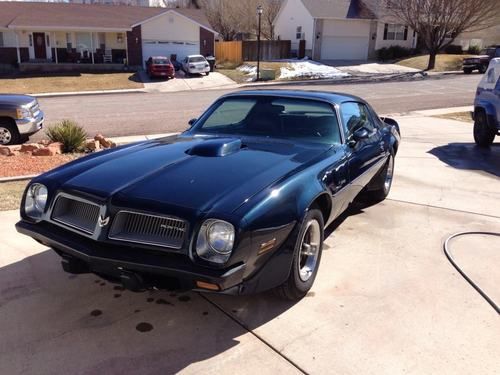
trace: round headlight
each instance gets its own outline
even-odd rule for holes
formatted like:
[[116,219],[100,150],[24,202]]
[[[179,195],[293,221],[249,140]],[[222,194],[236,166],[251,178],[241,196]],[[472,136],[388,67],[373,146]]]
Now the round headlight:
[[25,211],[27,215],[33,218],[40,218],[45,208],[47,201],[48,195],[48,191],[46,187],[41,184],[36,183],[29,186],[26,196],[25,205]]
[[209,243],[213,250],[222,254],[226,254],[231,252],[233,246],[234,240],[234,227],[230,224],[226,222],[222,221],[214,221],[208,228],[207,234]]
[[214,219],[208,219],[201,224],[196,243],[196,252],[200,258],[204,259],[211,262],[221,264],[225,263],[229,258],[233,249],[235,234],[235,230],[233,225],[225,221]]

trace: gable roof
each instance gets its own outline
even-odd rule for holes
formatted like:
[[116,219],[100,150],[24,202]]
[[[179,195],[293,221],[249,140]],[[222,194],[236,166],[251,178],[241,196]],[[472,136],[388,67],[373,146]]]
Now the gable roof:
[[93,4],[55,3],[27,2],[8,2],[0,1],[0,28],[52,28],[59,29],[63,28],[72,29],[84,28],[107,29],[117,29],[130,30],[133,25],[142,23],[154,17],[167,12],[174,12],[192,20],[208,30],[215,32],[210,25],[203,10],[188,8],[164,8],[129,6]]
[[341,18],[370,19],[375,19],[377,18],[373,11],[367,6],[363,0],[301,0],[302,2],[313,18]]

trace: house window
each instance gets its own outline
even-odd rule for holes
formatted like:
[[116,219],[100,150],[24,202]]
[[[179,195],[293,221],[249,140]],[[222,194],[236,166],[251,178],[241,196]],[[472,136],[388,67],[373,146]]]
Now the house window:
[[4,33],[0,32],[0,47],[4,47],[4,43],[3,34]]
[[303,26],[298,26],[296,29],[296,39],[301,39],[303,38],[302,27]]
[[123,34],[121,33],[117,33],[117,43],[121,44],[122,42],[123,44]]
[[66,46],[68,51],[71,51],[72,49],[72,37],[71,33],[66,33]]
[[408,32],[408,27],[403,25],[397,24],[387,24],[387,22],[384,26],[384,40],[407,40]]

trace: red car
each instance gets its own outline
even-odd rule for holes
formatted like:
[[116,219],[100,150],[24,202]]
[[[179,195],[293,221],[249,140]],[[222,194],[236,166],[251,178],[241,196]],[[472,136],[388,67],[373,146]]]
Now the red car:
[[147,73],[150,78],[157,77],[162,77],[167,79],[175,77],[175,70],[173,65],[167,57],[157,56],[155,57],[150,57],[146,62]]

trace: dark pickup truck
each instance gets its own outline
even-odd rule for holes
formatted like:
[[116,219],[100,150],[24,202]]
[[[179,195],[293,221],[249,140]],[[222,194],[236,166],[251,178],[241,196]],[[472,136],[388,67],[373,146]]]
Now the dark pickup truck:
[[463,60],[463,72],[466,74],[470,74],[474,70],[478,70],[478,72],[482,74],[486,72],[489,63],[493,58],[500,57],[500,45],[496,45],[498,46],[493,46],[486,48],[481,51],[479,55],[473,56],[468,57]]
[[24,95],[4,94],[0,94],[0,145],[18,144],[26,141],[30,135],[34,134],[42,128],[44,119],[44,113],[40,110],[38,100],[31,96]]

